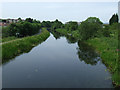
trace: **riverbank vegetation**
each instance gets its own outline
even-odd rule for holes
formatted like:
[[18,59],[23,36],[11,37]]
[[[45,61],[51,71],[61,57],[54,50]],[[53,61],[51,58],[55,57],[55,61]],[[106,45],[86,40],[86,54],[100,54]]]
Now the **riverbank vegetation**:
[[113,83],[114,84],[117,86],[120,86],[120,65],[119,67],[120,62],[119,55],[118,55],[120,52],[120,46],[118,40],[120,37],[120,32],[119,34],[120,27],[119,29],[120,24],[118,23],[118,19],[117,15],[113,15],[109,22],[111,23],[109,24],[103,24],[100,20],[99,18],[94,17],[90,17],[84,21],[79,24],[76,23],[71,21],[63,25],[62,24],[60,28],[57,28],[51,31],[53,31],[59,33],[65,36],[70,36],[76,39],[89,44],[90,45],[91,45],[95,48],[97,52],[99,52],[102,59],[102,62],[107,66],[108,70],[112,73],[112,77]]
[[[120,61],[120,57],[119,59],[120,51],[120,45],[118,41],[119,39],[120,41],[120,25],[118,22],[118,15],[116,14],[114,14],[109,21],[109,24],[103,24],[98,17],[90,17],[80,23],[73,21],[68,22],[64,24],[56,19],[56,20],[51,22],[49,21],[44,21],[42,22],[34,20],[30,18],[28,18],[24,21],[19,21],[21,22],[11,24],[7,27],[3,28],[3,38],[8,37],[9,37],[13,40],[17,38],[25,37],[20,41],[17,41],[17,40],[11,43],[9,43],[3,44],[3,53],[2,51],[3,57],[3,62],[5,62],[5,60],[13,57],[21,53],[29,51],[31,48],[45,40],[49,35],[49,31],[55,34],[56,39],[59,38],[58,33],[62,35],[67,37],[69,43],[73,43],[77,42],[77,41],[86,43],[93,46],[96,50],[98,52],[99,52],[102,59],[102,62],[106,65],[108,69],[112,74],[112,78],[113,82],[116,86],[120,86],[120,65],[119,67]],[[45,29],[41,31],[43,32],[39,35],[33,36],[31,36],[39,32],[39,28],[40,29],[43,28]],[[8,38],[9,39],[5,39],[2,41],[9,41],[10,39]],[[80,46],[80,42],[78,45]],[[46,27],[47,30],[45,30]]]
[[30,51],[33,47],[41,43],[46,40],[49,36],[50,34],[46,29],[42,29],[42,30],[41,34],[32,36],[28,36],[28,37],[21,38],[21,40],[15,40],[15,41],[3,44],[2,45],[2,63],[8,62],[7,61],[7,60],[16,56],[22,53],[26,53]]
[[40,21],[37,21],[30,18],[26,18],[26,20],[22,21],[20,19],[20,21],[16,23],[12,23],[9,25],[5,27],[2,27],[2,38],[9,37],[13,37],[13,36],[18,38],[21,37],[31,36],[39,32],[41,27]]

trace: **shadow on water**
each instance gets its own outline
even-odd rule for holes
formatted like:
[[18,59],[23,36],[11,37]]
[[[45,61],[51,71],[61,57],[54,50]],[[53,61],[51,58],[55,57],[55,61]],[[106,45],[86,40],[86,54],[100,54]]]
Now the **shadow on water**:
[[94,48],[83,42],[79,41],[78,42],[78,49],[77,47],[78,52],[77,53],[80,61],[83,61],[87,64],[94,65],[98,64],[97,63],[100,59],[99,55],[95,52]]

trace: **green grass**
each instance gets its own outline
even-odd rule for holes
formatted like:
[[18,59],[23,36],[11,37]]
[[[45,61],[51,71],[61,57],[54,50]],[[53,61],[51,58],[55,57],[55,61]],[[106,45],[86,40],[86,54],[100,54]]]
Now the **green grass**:
[[112,74],[112,78],[113,82],[116,86],[120,86],[120,73],[119,68],[120,68],[118,64],[119,64],[118,53],[119,52],[118,49],[118,39],[116,39],[112,37],[103,37],[99,38],[96,38],[88,40],[87,41],[88,44],[93,46],[97,49],[95,50],[99,52],[102,59],[102,61],[107,67]]
[[29,37],[22,38],[22,40],[17,40],[12,42],[6,43],[2,45],[2,63],[8,62],[6,61],[8,60],[15,57],[16,56],[22,53],[24,53],[28,52],[35,46],[41,43],[47,39],[49,37],[50,33],[45,29],[43,29],[41,33],[41,34],[33,36],[29,36]]
[[[119,48],[118,48],[118,44],[119,46],[120,47],[120,43],[119,45],[118,43],[118,31],[119,30],[110,28],[111,33],[112,32],[110,36],[111,37],[106,37],[102,36],[97,38],[93,38],[86,41],[85,42],[92,46],[96,49],[97,52],[99,52],[100,56],[102,59],[102,61],[107,67],[112,74],[112,80],[116,87],[120,86],[120,65],[119,67],[120,61],[120,56],[119,58],[120,52],[119,50],[118,52],[118,49],[120,50],[120,48]],[[80,39],[79,31],[77,30],[69,32],[67,30],[63,29],[57,29],[56,31],[64,35],[72,34],[72,37],[77,38],[79,41]],[[111,27],[113,27],[112,25]],[[119,55],[118,54],[119,52]]]
[[19,38],[13,36],[11,37],[2,38],[2,42],[5,42],[17,39]]

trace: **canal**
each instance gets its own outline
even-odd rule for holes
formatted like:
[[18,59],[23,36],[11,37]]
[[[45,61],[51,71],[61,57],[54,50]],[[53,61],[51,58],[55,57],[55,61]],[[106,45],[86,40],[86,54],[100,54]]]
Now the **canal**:
[[113,87],[111,78],[111,74],[108,72],[106,67],[101,61],[99,54],[97,54],[93,48],[82,42],[78,41],[78,42],[71,38],[62,36],[63,37],[55,37],[55,35],[51,34],[49,38],[44,42],[40,44],[33,48],[30,52],[21,54],[8,62],[3,64],[2,67],[2,84],[3,88],[111,88]]

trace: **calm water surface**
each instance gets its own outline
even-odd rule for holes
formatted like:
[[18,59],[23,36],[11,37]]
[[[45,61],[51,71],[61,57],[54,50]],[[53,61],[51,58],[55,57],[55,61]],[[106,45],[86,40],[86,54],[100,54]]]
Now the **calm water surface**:
[[101,63],[100,57],[88,46],[80,41],[75,43],[70,43],[69,39],[67,39],[64,37],[58,38],[60,39],[55,39],[53,35],[51,34],[49,38],[46,41],[39,45],[35,47],[28,53],[23,54],[13,59],[6,63],[2,65],[3,73],[3,84],[2,82],[3,88],[97,88],[108,88],[113,87],[110,73],[107,71],[105,65]]

